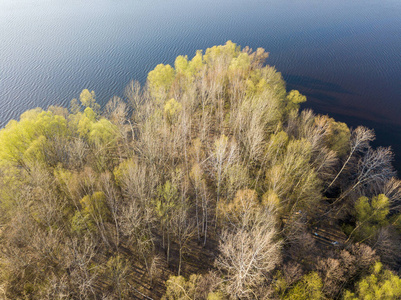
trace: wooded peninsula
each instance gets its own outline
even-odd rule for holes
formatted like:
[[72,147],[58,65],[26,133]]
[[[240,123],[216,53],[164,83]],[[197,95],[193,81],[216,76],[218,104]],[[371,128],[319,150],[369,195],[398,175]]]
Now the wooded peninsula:
[[374,132],[366,127],[352,128],[327,116],[299,109],[306,97],[295,90],[288,91],[281,75],[274,67],[264,64],[269,54],[263,49],[241,48],[229,40],[225,45],[197,51],[195,57],[178,56],[173,66],[160,64],[149,73],[144,87],[134,81],[127,86],[123,98],[114,97],[102,108],[96,101],[95,92],[85,89],[67,108],[51,106],[46,110],[38,108],[24,112],[19,121],[11,120],[0,132],[0,294],[3,299],[341,299],[401,299],[401,184],[392,165],[393,154],[390,148],[373,148]]

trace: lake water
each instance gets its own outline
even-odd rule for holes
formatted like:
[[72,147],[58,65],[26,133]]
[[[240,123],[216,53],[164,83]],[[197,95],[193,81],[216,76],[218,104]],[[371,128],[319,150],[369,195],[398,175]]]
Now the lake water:
[[0,0],[0,126],[4,126],[11,118],[17,118],[25,110],[39,106],[45,108],[51,104],[66,105],[85,88],[95,90],[99,102],[104,103],[113,95],[122,95],[125,86],[132,78],[144,83],[147,73],[159,63],[173,63],[176,56],[183,54],[192,57],[197,49],[204,49],[230,40],[242,46],[262,47],[271,53],[267,64],[275,65],[287,81],[289,89],[296,88],[309,97],[305,107],[311,107],[317,112],[331,115],[353,126],[360,124],[375,128],[377,135],[377,145],[392,145],[395,151],[397,169],[401,171],[401,0],[258,0],[205,0],[201,1],[181,0],[68,0]]

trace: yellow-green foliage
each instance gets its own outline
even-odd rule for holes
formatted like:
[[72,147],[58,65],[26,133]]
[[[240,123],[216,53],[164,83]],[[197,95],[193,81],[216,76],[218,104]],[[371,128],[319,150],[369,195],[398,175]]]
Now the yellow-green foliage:
[[279,208],[280,206],[280,200],[276,193],[271,190],[268,190],[262,197],[262,204],[268,206],[270,206],[274,208]]
[[177,73],[185,73],[185,72],[187,69],[189,64],[188,61],[188,57],[186,56],[181,56],[181,55],[176,58],[174,66]]
[[158,198],[155,202],[155,211],[158,215],[158,217],[164,221],[167,221],[171,214],[173,209],[177,206],[178,202],[178,198],[179,196],[177,188],[174,184],[168,181],[166,183],[158,188]]
[[23,187],[26,183],[23,176],[22,177],[20,168],[12,166],[0,166],[0,194],[1,204],[0,209],[2,213],[2,217],[8,217],[9,214],[12,215],[13,211],[16,207],[18,203],[18,197]]
[[94,230],[96,224],[105,222],[110,221],[110,211],[106,201],[105,193],[101,192],[96,192],[91,195],[87,195],[83,197],[80,201],[81,207],[82,209],[76,212],[71,221],[72,229],[77,232],[82,232],[86,230]]
[[[129,111],[126,104],[114,97],[102,115],[94,92],[85,88],[71,103],[70,115],[64,108],[35,109],[25,112],[18,121],[12,120],[0,133],[0,285],[1,295],[8,299],[45,299],[49,298],[88,299],[132,299],[143,294],[152,298],[160,298],[161,285],[167,285],[165,299],[229,299],[237,297],[260,299],[277,296],[282,299],[321,299],[351,285],[343,278],[347,272],[357,281],[359,272],[376,259],[374,252],[367,245],[358,257],[341,250],[312,259],[325,247],[311,238],[312,226],[326,226],[320,217],[330,213],[334,224],[344,223],[358,240],[373,241],[384,262],[399,261],[397,241],[392,245],[398,223],[396,213],[401,184],[394,178],[390,169],[365,172],[360,183],[352,182],[363,168],[384,159],[369,149],[370,133],[357,149],[350,150],[364,130],[351,132],[347,126],[326,116],[316,116],[311,112],[299,112],[300,105],[307,99],[296,90],[287,91],[281,74],[273,67],[264,64],[268,55],[262,48],[254,52],[230,42],[197,52],[194,57],[178,56],[173,66],[161,64],[148,74],[147,85],[130,84],[125,91],[133,110]],[[383,299],[400,298],[400,279],[377,264],[371,275],[358,282],[355,291],[347,293],[346,299]],[[193,274],[189,278],[171,276],[175,269],[186,274],[195,268],[200,275]],[[345,214],[336,212],[339,206],[355,217],[350,220],[339,219]],[[372,198],[353,198],[356,192],[371,197],[373,191],[380,195]],[[273,281],[270,272],[285,265]],[[334,243],[326,248],[340,249],[342,243]],[[133,269],[144,270],[140,275]],[[281,227],[276,229],[277,220]]]
[[329,124],[329,133],[326,139],[327,139],[330,148],[338,153],[338,156],[341,157],[345,155],[349,150],[350,144],[350,139],[351,135],[350,130],[346,124],[341,122],[336,122],[332,119],[330,119]]
[[281,134],[272,138],[271,150],[273,151],[273,166],[266,171],[266,185],[270,193],[274,193],[279,199],[286,199],[287,201],[280,206],[281,212],[288,212],[292,210],[305,209],[305,207],[312,210],[319,198],[320,181],[317,176],[316,172],[310,163],[312,153],[311,145],[306,139],[294,140],[290,140],[285,148],[276,148],[286,143],[287,138],[285,134]]
[[109,209],[107,205],[105,194],[102,192],[96,192],[91,196],[87,195],[83,198],[82,198],[80,202],[82,206],[83,210],[82,211],[87,214],[88,214],[94,218],[98,218],[104,221],[108,221],[110,217],[110,213]]
[[85,89],[81,92],[80,97],[80,102],[81,102],[83,106],[87,107],[91,107],[91,103],[92,105],[95,101],[95,95],[94,91],[90,92],[88,89]]
[[296,90],[292,90],[288,93],[287,98],[291,103],[298,104],[302,103],[306,101],[306,97],[303,95],[299,93],[300,92]]
[[193,80],[197,73],[203,69],[204,63],[201,49],[195,53],[197,54],[191,59],[193,60],[188,60],[188,56],[178,56],[175,61],[174,65],[176,74],[181,79],[185,79],[181,84],[180,88],[187,89],[187,85],[193,83]]
[[218,46],[214,46],[210,48],[207,49],[204,56],[204,59],[209,66],[218,66],[219,64],[218,60],[221,60],[226,63],[230,62],[232,58],[234,58],[238,56],[240,52],[240,47],[238,46],[234,43],[230,41],[226,41],[228,42],[223,46],[222,45]]
[[189,65],[188,67],[191,72],[191,74],[195,75],[195,74],[203,69],[204,64],[203,59],[202,50],[198,50],[197,52],[196,50],[196,54],[189,63]]
[[278,298],[283,299],[286,292],[289,286],[289,284],[283,275],[282,271],[280,270],[275,273],[274,275],[274,282],[273,286],[276,293],[277,294],[281,297]]
[[99,118],[95,110],[97,109],[94,97],[94,93],[84,90],[81,94],[81,100],[86,107],[84,112],[78,112],[67,119],[62,114],[55,114],[51,111],[44,111],[39,108],[27,111],[21,115],[19,122],[14,120],[10,121],[4,129],[0,130],[0,165],[9,164],[24,166],[32,162],[48,163],[48,153],[54,152],[53,141],[63,141],[67,144],[73,138],[78,135],[93,144],[107,146],[114,146],[117,136],[117,127],[108,120],[104,118]]
[[313,272],[304,276],[287,294],[284,299],[287,300],[315,300],[324,299],[324,295],[322,291],[322,285],[323,287],[322,280],[316,272]]
[[173,68],[169,65],[160,64],[155,67],[156,68],[149,73],[147,78],[150,91],[155,98],[159,98],[165,96],[171,87],[175,77],[175,72]]
[[198,274],[191,274],[187,280],[182,276],[170,276],[166,283],[166,292],[162,299],[165,300],[170,300],[199,299],[203,299],[214,300],[221,300],[225,299],[221,292],[208,292],[202,289],[202,284],[203,276]]
[[[193,295],[193,291],[195,288],[194,283],[190,281],[186,281],[184,277],[182,276],[170,276],[166,283],[166,292],[163,298],[163,299],[168,300],[173,300],[188,299],[189,296],[191,300],[193,298],[188,295],[194,296]],[[193,275],[191,276],[195,276],[197,275]]]
[[42,163],[44,160],[43,152],[48,145],[48,139],[56,137],[65,137],[69,133],[66,119],[59,115],[55,115],[49,111],[43,111],[40,109],[36,109],[25,112],[21,116],[19,122],[13,120],[8,123],[4,129],[0,130],[0,164],[11,163],[19,165],[25,165],[28,161],[35,160]]
[[71,219],[71,228],[73,232],[79,233],[83,233],[87,231],[95,231],[96,226],[91,218],[88,214],[83,213],[77,210]]
[[136,167],[136,163],[131,159],[127,159],[122,162],[114,169],[113,174],[117,185],[121,186],[123,181],[124,181],[124,178],[129,177],[129,173],[128,175],[130,169],[134,169]]
[[117,127],[108,120],[104,118],[97,119],[96,113],[88,106],[83,113],[79,112],[76,114],[70,116],[72,124],[79,136],[86,139],[89,142],[94,144],[101,145],[113,146],[115,141],[117,137]]
[[255,96],[260,96],[268,91],[274,95],[278,99],[284,103],[286,100],[285,98],[286,94],[284,82],[280,73],[276,71],[274,67],[267,66],[265,67],[256,69],[251,71],[247,80],[246,81],[246,87],[247,85],[246,93],[248,97]]
[[387,217],[389,213],[389,200],[384,194],[380,194],[380,195],[373,197],[370,201],[368,197],[360,197],[355,204],[356,215],[357,223],[356,222],[357,230],[357,235],[360,240],[371,237],[376,233],[378,229],[388,223]]
[[207,297],[207,300],[222,300],[227,299],[221,291],[216,291],[218,292],[210,292]]
[[376,262],[369,275],[360,280],[356,285],[356,292],[354,293],[347,291],[345,293],[344,300],[378,300],[397,299],[401,299],[401,278],[397,276],[390,271],[389,270],[385,270],[380,262]]
[[130,298],[128,293],[129,287],[126,277],[129,275],[129,270],[130,264],[128,260],[124,258],[121,254],[117,254],[117,255],[110,257],[106,264],[104,270],[102,270],[103,276],[110,279],[109,284],[109,288],[116,291],[121,299],[126,299]]
[[247,96],[251,97],[252,96],[256,96],[262,94],[268,87],[267,83],[265,78],[263,78],[263,71],[261,70],[257,70],[251,73],[249,78],[246,82],[247,88],[246,92]]
[[177,75],[182,75],[187,78],[191,78],[194,75],[190,67],[190,63],[187,56],[178,56],[175,61],[174,65]]
[[[91,108],[94,112],[99,113],[100,107],[100,105],[96,103],[96,99],[95,92],[93,91],[90,92],[88,89],[85,89],[81,92],[80,97],[80,101],[83,106],[87,108]],[[75,107],[72,108],[75,109]]]
[[77,127],[77,131],[81,137],[86,137],[89,133],[91,129],[92,124],[97,121],[96,120],[96,116],[92,109],[88,107],[88,108],[85,109],[83,113],[78,113],[77,115],[71,116],[71,119],[74,125],[75,123]]
[[256,191],[248,189],[243,190],[238,190],[236,194],[234,199],[226,203],[220,202],[219,212],[223,215],[221,216],[226,217],[232,222],[239,222],[244,214],[244,213],[252,211],[257,211],[260,205],[258,199]]
[[46,139],[43,135],[41,136],[40,136],[36,139],[32,141],[32,142],[26,151],[25,150],[24,157],[25,161],[34,162],[41,162],[45,161],[44,149],[46,145]]
[[171,124],[175,123],[178,117],[178,114],[181,112],[182,108],[182,104],[178,102],[173,98],[172,98],[164,104],[164,112],[166,116],[168,123]]
[[117,133],[117,129],[115,125],[112,124],[109,120],[102,118],[97,122],[93,123],[91,129],[89,133],[89,141],[93,143],[98,144],[109,145],[114,143],[116,138]]
[[244,72],[249,71],[251,64],[249,55],[246,53],[240,53],[238,56],[232,59],[229,66],[229,70],[232,72]]

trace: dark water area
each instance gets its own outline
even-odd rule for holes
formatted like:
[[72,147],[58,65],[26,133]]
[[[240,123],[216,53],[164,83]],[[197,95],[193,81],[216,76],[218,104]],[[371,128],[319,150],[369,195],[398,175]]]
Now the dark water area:
[[68,0],[0,0],[0,127],[26,110],[39,106],[45,108],[53,104],[65,106],[85,88],[95,90],[99,102],[103,104],[114,95],[122,95],[125,86],[132,78],[144,83],[148,72],[160,63],[173,64],[177,54],[192,57],[197,49],[204,49],[230,40],[242,46],[262,47],[271,53],[267,63],[275,66],[282,73],[288,84],[288,89],[297,88],[309,98],[305,107],[313,108],[316,112],[330,115],[353,126],[364,125],[375,129],[377,137],[376,145],[392,146],[396,155],[396,167],[401,172],[401,0],[335,0],[265,0],[253,1],[237,0],[205,1],[177,0]]

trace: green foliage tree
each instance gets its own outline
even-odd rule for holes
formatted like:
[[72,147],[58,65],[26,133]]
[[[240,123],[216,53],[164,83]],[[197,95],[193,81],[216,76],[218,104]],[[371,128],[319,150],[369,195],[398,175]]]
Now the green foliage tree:
[[188,279],[187,279],[182,276],[170,276],[166,283],[166,292],[162,299],[165,300],[188,299],[199,300],[205,299],[212,300],[220,300],[227,299],[221,291],[215,290],[216,282],[211,282],[211,280],[215,280],[214,276],[210,274],[200,275],[202,274],[191,274]]
[[335,122],[334,119],[329,119],[329,136],[328,134],[327,139],[330,149],[331,149],[337,152],[339,157],[343,157],[349,150],[349,146],[350,142],[351,134],[350,130],[346,124],[341,122]]
[[298,107],[295,105],[298,105],[302,103],[306,102],[306,97],[303,95],[298,92],[300,91],[295,90],[291,90],[287,95],[287,99],[290,105],[294,107]]
[[95,230],[96,226],[101,230],[103,229],[104,223],[111,220],[110,210],[107,204],[105,196],[103,192],[96,192],[92,195],[86,195],[80,200],[81,210],[77,210],[74,215],[71,221],[73,231],[82,233],[87,230],[91,231]]
[[383,193],[372,198],[370,201],[368,197],[360,197],[355,204],[356,216],[356,226],[350,234],[355,234],[358,240],[365,240],[373,237],[377,232],[379,228],[388,224],[387,217],[390,211],[389,208],[389,200]]
[[57,137],[66,137],[69,133],[66,119],[59,115],[55,115],[49,111],[45,112],[40,109],[33,109],[22,114],[19,122],[13,120],[9,122],[5,128],[0,131],[0,163],[4,164],[9,163],[20,166],[26,166],[28,162],[33,160],[44,163],[46,149],[50,149],[52,146],[51,140]]
[[[93,91],[90,92],[88,89],[84,89],[81,93],[79,98],[82,105],[87,108],[91,108],[95,113],[99,113],[100,111],[100,106],[97,102],[96,104],[96,99],[95,92]],[[75,110],[76,110],[76,106],[71,107]],[[76,104],[74,103],[73,103],[71,104]]]
[[169,124],[172,124],[176,122],[178,116],[182,109],[182,104],[178,102],[173,98],[172,98],[164,104],[164,112],[166,116],[167,120]]
[[401,278],[394,274],[389,270],[385,270],[380,262],[376,262],[374,266],[371,271],[371,274],[363,278],[358,282],[356,284],[356,292],[354,293],[349,291],[345,291],[344,300],[357,300],[362,299],[366,300],[397,299],[401,298]]
[[156,99],[160,99],[166,96],[171,87],[175,77],[175,71],[170,65],[158,64],[153,71],[149,72],[147,80],[150,90],[152,94]]
[[[52,299],[161,298],[162,288],[166,283],[166,299],[235,299],[276,297],[287,299],[317,299],[343,296],[340,291],[362,277],[353,294],[349,292],[346,297],[397,297],[398,279],[386,271],[372,271],[371,277],[363,277],[368,268],[377,258],[376,252],[389,267],[398,268],[401,245],[398,232],[401,192],[401,185],[391,166],[392,152],[387,148],[373,149],[369,144],[374,138],[373,131],[363,127],[351,130],[344,124],[325,116],[316,115],[310,110],[298,111],[306,98],[295,90],[287,91],[283,77],[275,68],[264,64],[269,54],[260,48],[254,51],[230,42],[195,53],[195,57],[178,56],[173,66],[160,64],[148,75],[146,86],[132,81],[124,92],[129,104],[117,97],[112,98],[101,113],[94,91],[84,89],[77,99],[71,101],[70,114],[66,109],[52,106],[46,111],[39,108],[25,112],[18,121],[10,121],[0,132],[0,291],[6,299]],[[350,227],[348,242],[344,240],[338,224]],[[370,243],[375,250],[364,244],[352,244],[351,237]],[[189,272],[197,273],[188,278],[170,276]],[[279,274],[273,280],[269,273],[274,270]]]
[[166,283],[166,287],[167,289],[163,299],[167,300],[194,299],[198,299],[195,297],[198,281],[200,276],[193,273],[187,281],[183,276],[170,276]]
[[283,299],[290,300],[313,300],[324,299],[324,295],[322,291],[322,280],[316,272],[312,272],[312,273],[305,275],[288,293]]
[[[158,191],[158,197],[155,201],[155,212],[157,216],[160,221],[162,231],[163,239],[163,247],[167,247],[167,263],[169,263],[170,256],[171,238],[171,222],[173,217],[174,211],[179,205],[179,197],[178,190],[176,185],[170,181],[166,181],[164,185],[159,186]],[[165,246],[165,239],[167,239],[167,246]]]

